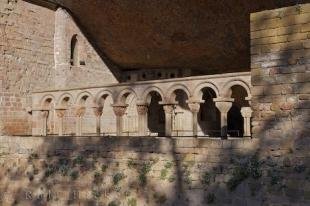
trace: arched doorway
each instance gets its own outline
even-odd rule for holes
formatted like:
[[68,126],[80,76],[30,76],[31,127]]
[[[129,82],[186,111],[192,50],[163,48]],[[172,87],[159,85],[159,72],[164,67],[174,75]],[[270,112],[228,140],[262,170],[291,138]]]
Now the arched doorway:
[[229,136],[238,137],[242,137],[244,132],[243,130],[244,126],[244,122],[243,118],[241,114],[241,108],[244,107],[248,107],[249,105],[248,101],[245,99],[248,95],[246,89],[239,85],[235,85],[231,87],[231,96],[234,100],[234,101],[231,108],[228,113],[227,120],[228,125],[227,127]]
[[91,97],[87,95],[83,95],[85,96],[82,96],[79,102],[80,107],[83,111],[81,117],[81,134],[84,135],[88,135],[95,134],[96,132],[96,120],[93,109],[93,101]]
[[109,135],[116,135],[116,126],[115,128],[116,122],[116,117],[114,113],[113,108],[111,105],[113,104],[113,99],[111,95],[107,94],[102,94],[98,101],[99,108],[100,107],[102,107],[102,114],[100,118],[100,130],[101,132],[104,136]]
[[201,92],[202,100],[205,102],[200,104],[200,109],[198,115],[198,122],[200,133],[199,131],[198,135],[207,136],[214,136],[212,137],[220,136],[220,113],[216,106],[215,107],[215,103],[212,98],[216,98],[216,94],[214,90],[211,88],[207,87],[202,89],[201,88]]
[[172,126],[172,136],[191,136],[192,134],[192,114],[188,106],[187,102],[189,98],[187,94],[184,90],[180,89],[176,89],[173,93],[172,97],[172,101],[176,102],[175,108],[173,113]]
[[63,135],[73,135],[75,131],[74,123],[75,119],[73,115],[72,106],[71,108],[72,102],[71,104],[72,99],[68,96],[65,96],[65,97],[61,99],[60,104],[61,108],[64,109],[64,113],[62,119],[62,123]]
[[123,123],[123,131],[122,131],[124,136],[134,136],[138,135],[138,121],[137,104],[137,99],[135,94],[131,93],[126,96],[125,104],[127,104],[128,105],[124,116]]
[[47,131],[46,132],[46,135],[56,135],[55,122],[55,104],[53,99],[51,98],[46,98],[43,103],[43,108],[47,109],[47,111],[43,111],[47,113],[46,114],[45,118],[46,118],[45,122],[43,122],[43,130]]
[[147,120],[147,125],[148,135],[153,136],[164,136],[165,134],[165,114],[163,108],[163,106],[159,104],[161,103],[162,99],[161,95],[157,92],[156,91],[152,91],[148,94],[147,101],[148,105]]

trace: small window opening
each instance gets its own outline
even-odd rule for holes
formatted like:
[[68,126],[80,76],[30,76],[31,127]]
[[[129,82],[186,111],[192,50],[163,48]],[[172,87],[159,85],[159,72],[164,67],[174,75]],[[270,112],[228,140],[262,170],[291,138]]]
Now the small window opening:
[[79,65],[78,48],[78,41],[76,33],[75,36],[74,34],[71,40],[71,47],[70,60],[70,64],[73,66],[77,66]]

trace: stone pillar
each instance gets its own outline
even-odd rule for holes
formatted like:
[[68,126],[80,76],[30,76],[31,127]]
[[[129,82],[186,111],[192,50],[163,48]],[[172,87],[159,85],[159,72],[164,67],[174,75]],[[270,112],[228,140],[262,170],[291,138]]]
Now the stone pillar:
[[193,136],[198,136],[198,114],[200,107],[200,102],[189,102],[188,105],[190,109],[190,110],[192,113],[192,128]]
[[228,138],[227,137],[227,114],[231,107],[232,107],[232,103],[234,99],[230,98],[215,98],[213,99],[215,102],[215,106],[219,109],[221,116],[221,137],[224,139]]
[[145,104],[137,104],[138,121],[138,134],[141,136],[146,136],[147,134],[146,135],[147,129],[147,116],[148,106]]
[[243,136],[247,137],[251,136],[251,124],[250,120],[252,116],[252,109],[249,107],[242,107],[241,110],[242,117],[244,118],[244,132]]
[[40,115],[42,120],[42,124],[41,128],[42,128],[41,132],[41,136],[47,136],[47,120],[49,113],[49,111],[47,110],[42,110],[40,113]]
[[70,45],[68,41],[67,32],[69,15],[65,9],[60,7],[55,11],[55,23],[54,44],[54,49],[55,71],[55,87],[56,89],[60,89],[66,87],[67,72],[69,71],[70,67],[70,61],[69,52],[67,52],[71,49],[69,47]]
[[101,132],[101,119],[103,107],[93,107],[93,110],[96,117],[96,135],[99,136],[100,136]]
[[82,134],[82,117],[84,116],[86,108],[85,110],[85,107],[78,107],[76,110],[76,136],[81,136]]
[[115,105],[111,105],[113,106],[113,110],[116,116],[116,130],[117,136],[122,136],[123,126],[123,117],[126,111],[128,105],[114,104]]
[[174,104],[164,104],[163,107],[165,114],[165,136],[169,137],[170,136],[172,135],[172,115],[174,108]]
[[58,118],[58,124],[57,122],[58,126],[58,134],[59,136],[63,136],[63,118],[65,114],[66,110],[64,109],[56,109],[56,114]]

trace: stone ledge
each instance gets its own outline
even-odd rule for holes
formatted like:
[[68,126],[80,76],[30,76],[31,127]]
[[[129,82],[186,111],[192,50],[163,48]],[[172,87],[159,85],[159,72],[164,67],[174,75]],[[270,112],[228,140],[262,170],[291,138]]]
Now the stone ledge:
[[223,140],[219,138],[192,138],[188,137],[184,138],[180,137],[176,138],[156,137],[71,137],[52,137],[24,136],[26,137],[18,136],[0,136],[0,141],[2,146],[0,150],[3,148],[5,152],[22,154],[30,153],[36,151],[41,154],[52,152],[61,152],[59,153],[67,152],[72,153],[77,150],[90,151],[96,151],[100,152],[104,151],[129,151],[153,153],[197,153],[197,148],[204,149],[226,150],[235,149],[243,149],[254,150],[258,147],[259,139],[243,138],[230,138],[226,140]]

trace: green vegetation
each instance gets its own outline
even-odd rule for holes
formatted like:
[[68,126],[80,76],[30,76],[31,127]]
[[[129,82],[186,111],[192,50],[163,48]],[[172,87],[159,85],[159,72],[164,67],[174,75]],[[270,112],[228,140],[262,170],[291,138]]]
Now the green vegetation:
[[165,168],[161,170],[160,178],[161,180],[165,180],[168,174],[168,170]]
[[142,187],[146,186],[147,182],[147,174],[151,171],[152,165],[153,167],[154,162],[150,161],[147,161],[142,164],[138,170],[139,176],[138,175],[139,182]]
[[175,181],[176,178],[172,175],[168,178],[168,180],[170,183]]
[[127,205],[130,206],[137,206],[137,200],[134,198],[130,198],[129,200],[128,198]]
[[113,184],[116,185],[123,179],[125,178],[125,175],[123,173],[120,172],[116,173],[113,177]]
[[237,163],[237,164],[234,168],[232,174],[232,176],[227,183],[227,186],[230,191],[232,191],[243,181],[249,177],[252,177],[253,179],[257,179],[261,177],[262,173],[261,168],[260,169],[261,164],[258,160],[257,156],[255,155],[249,159],[246,159],[245,161]]
[[84,164],[85,162],[85,160],[83,156],[79,155],[77,157],[73,159],[73,166],[78,165]]
[[77,170],[73,170],[72,172],[71,170],[70,176],[72,180],[76,180],[79,176],[79,172]]
[[270,178],[270,184],[273,185],[278,185],[282,182],[283,178],[280,174],[280,171],[279,171],[275,169],[271,170],[268,171],[268,175]]
[[211,181],[214,177],[214,175],[213,174],[209,172],[205,172],[202,176],[202,180],[201,181],[203,185],[208,185],[212,182]]
[[137,164],[138,163],[135,163],[133,159],[130,158],[127,163],[128,168],[132,169],[135,168],[136,168]]
[[303,164],[298,164],[300,165],[295,165],[294,170],[294,171],[298,173],[302,173],[306,170],[306,166]]
[[104,164],[101,166],[101,170],[104,174],[108,168],[108,166]]
[[111,201],[108,205],[109,206],[120,206],[121,204],[119,200],[115,200]]
[[99,199],[102,194],[101,191],[100,191],[96,189],[92,189],[92,195],[94,199]]
[[215,193],[209,193],[206,198],[206,202],[209,204],[211,204],[215,202],[216,198],[217,197],[213,194]]
[[161,194],[156,192],[156,193],[153,194],[153,197],[156,203],[158,204],[162,204],[166,202],[167,198],[165,194]]

